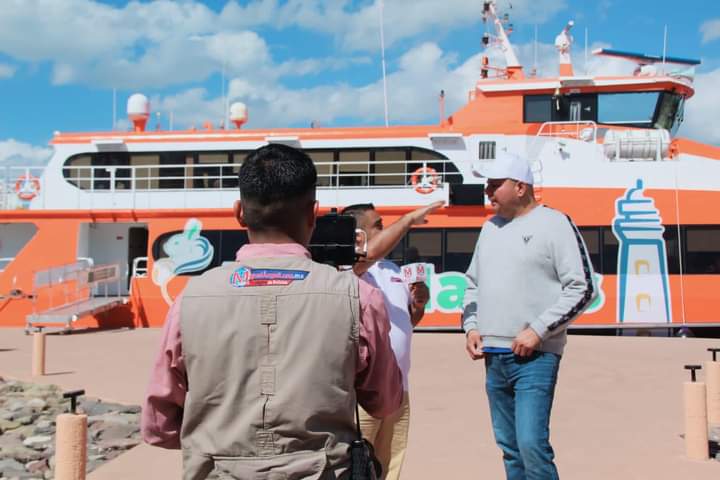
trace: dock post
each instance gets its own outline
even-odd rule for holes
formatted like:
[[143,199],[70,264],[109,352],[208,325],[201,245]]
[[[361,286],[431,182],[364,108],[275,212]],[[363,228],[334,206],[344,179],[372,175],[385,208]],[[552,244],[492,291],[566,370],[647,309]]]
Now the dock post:
[[87,454],[87,414],[76,414],[77,397],[84,394],[85,390],[77,390],[64,393],[62,397],[70,399],[71,403],[70,413],[59,414],[56,418],[56,447],[55,480],[85,480],[86,476]]
[[709,457],[709,450],[706,405],[706,383],[696,381],[696,370],[701,369],[702,365],[685,365],[685,369],[691,370],[691,381],[684,383],[685,431],[685,436],[686,454],[688,458],[696,460],[707,460]]
[[706,398],[707,404],[707,414],[710,431],[713,432],[713,441],[720,441],[720,438],[715,438],[720,435],[720,362],[717,361],[717,355],[720,350],[720,348],[708,348],[708,351],[712,353],[712,361],[706,361],[704,366],[705,370],[705,377],[707,388],[707,394]]
[[45,375],[45,363],[46,341],[46,335],[42,330],[43,327],[36,327],[36,330],[33,334],[33,346],[32,369],[32,376],[41,376]]

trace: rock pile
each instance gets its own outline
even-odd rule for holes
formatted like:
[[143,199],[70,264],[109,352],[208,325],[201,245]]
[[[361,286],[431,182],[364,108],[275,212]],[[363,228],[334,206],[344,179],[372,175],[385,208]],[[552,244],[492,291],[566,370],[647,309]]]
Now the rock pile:
[[[62,398],[62,392],[58,386],[34,384],[0,378],[0,479],[52,479],[55,459],[55,416],[69,411],[69,401]],[[105,462],[109,461],[140,442],[140,407],[115,404],[91,398],[80,398],[78,412],[88,415],[88,455],[87,472],[92,471]]]

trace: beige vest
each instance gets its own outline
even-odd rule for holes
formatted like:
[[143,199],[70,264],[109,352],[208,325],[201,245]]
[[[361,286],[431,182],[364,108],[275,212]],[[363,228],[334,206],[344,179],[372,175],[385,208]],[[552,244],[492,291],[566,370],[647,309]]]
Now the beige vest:
[[[237,478],[277,480],[345,478],[349,464],[348,447],[354,436],[355,380],[360,309],[357,278],[350,272],[339,273],[333,268],[299,257],[255,258],[213,269],[190,280],[184,291],[181,309],[181,337],[189,388],[185,403],[181,435],[185,480],[204,480],[216,463]],[[307,277],[288,282],[279,270],[292,270],[294,276]]]

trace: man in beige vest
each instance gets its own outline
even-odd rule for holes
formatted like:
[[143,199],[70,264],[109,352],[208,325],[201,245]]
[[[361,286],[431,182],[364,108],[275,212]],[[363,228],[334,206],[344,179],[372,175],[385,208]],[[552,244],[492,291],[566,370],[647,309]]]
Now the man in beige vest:
[[299,150],[278,144],[261,147],[246,158],[238,174],[241,197],[233,209],[240,224],[247,229],[250,242],[238,251],[236,263],[216,268],[190,280],[169,311],[143,411],[142,431],[145,442],[167,448],[183,448],[184,480],[204,480],[216,465],[238,479],[290,480],[295,479],[348,479],[350,466],[349,445],[356,437],[354,418],[355,401],[377,418],[392,414],[402,403],[402,379],[389,343],[389,324],[381,292],[349,272],[340,273],[328,266],[313,262],[306,248],[314,228],[317,209],[315,198],[316,171],[311,159]]

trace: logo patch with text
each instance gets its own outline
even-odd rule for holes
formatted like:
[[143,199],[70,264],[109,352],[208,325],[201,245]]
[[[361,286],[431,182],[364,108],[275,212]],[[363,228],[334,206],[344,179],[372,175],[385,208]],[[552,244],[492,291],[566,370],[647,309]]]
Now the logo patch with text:
[[231,275],[229,281],[232,286],[238,288],[257,286],[279,286],[288,285],[295,281],[302,281],[308,276],[309,272],[301,270],[271,269],[254,269],[246,267],[238,267]]

